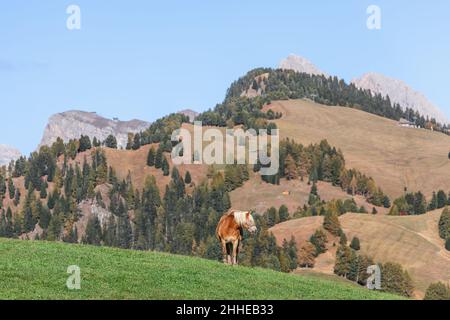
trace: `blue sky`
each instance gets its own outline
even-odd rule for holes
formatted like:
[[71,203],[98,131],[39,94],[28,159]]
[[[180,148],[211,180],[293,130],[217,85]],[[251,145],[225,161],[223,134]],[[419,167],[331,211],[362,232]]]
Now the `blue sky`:
[[[446,0],[422,1],[333,0],[299,1],[260,1],[246,0],[189,1],[175,0],[166,1],[34,0],[17,0],[0,3],[0,108],[1,112],[0,143],[15,146],[25,153],[32,151],[39,142],[48,117],[54,113],[74,109],[94,111],[107,117],[118,117],[124,120],[135,118],[152,121],[168,113],[187,108],[203,111],[221,101],[230,83],[254,67],[274,67],[291,52],[306,57],[324,71],[341,77],[348,81],[368,71],[380,72],[403,80],[423,93],[450,116],[450,97],[448,91],[450,44],[450,3]],[[372,4],[379,5],[382,15],[382,29],[377,32],[366,28],[366,8]],[[81,8],[81,30],[69,31],[66,27],[66,9],[72,3]]]

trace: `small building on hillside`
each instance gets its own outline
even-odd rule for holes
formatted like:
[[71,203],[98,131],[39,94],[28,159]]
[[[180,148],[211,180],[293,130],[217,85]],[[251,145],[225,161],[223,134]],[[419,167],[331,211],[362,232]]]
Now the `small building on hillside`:
[[414,123],[406,119],[402,118],[399,121],[398,125],[402,127],[414,128],[418,127]]

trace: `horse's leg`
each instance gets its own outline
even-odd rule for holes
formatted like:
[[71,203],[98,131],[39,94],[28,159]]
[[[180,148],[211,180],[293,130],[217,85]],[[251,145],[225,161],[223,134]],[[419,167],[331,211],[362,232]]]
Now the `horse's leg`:
[[239,239],[237,239],[232,242],[233,246],[233,265],[237,265],[237,256],[239,243]]
[[242,241],[238,240],[236,254],[236,264],[239,265],[239,259],[240,243]]
[[222,249],[223,257],[223,261],[226,265],[227,263],[227,245],[226,241],[222,239],[221,241]]
[[231,265],[232,265],[232,255],[233,247],[232,243],[227,243],[227,263]]

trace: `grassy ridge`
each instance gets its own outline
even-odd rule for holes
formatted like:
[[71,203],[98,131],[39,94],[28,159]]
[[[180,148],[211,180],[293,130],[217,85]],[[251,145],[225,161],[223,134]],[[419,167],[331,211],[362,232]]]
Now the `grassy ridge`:
[[[375,292],[350,284],[322,279],[316,277],[285,274],[257,268],[231,267],[212,261],[188,257],[166,254],[67,244],[0,239],[0,299],[398,299],[399,297],[383,293]],[[81,290],[69,291],[65,284],[68,277],[67,270],[68,265],[78,265],[81,269]]]

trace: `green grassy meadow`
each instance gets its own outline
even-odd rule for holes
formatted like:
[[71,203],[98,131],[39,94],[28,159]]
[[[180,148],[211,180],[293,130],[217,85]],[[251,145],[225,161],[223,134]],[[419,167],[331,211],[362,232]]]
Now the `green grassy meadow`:
[[[304,275],[285,274],[258,268],[236,267],[227,266],[217,262],[196,258],[161,253],[147,252],[39,241],[27,241],[0,239],[0,299],[156,299],[161,300],[184,299],[362,299],[401,299],[395,295],[370,291],[352,284]],[[69,265],[79,265],[81,272],[81,290],[70,290],[65,286],[68,276],[67,269]]]

